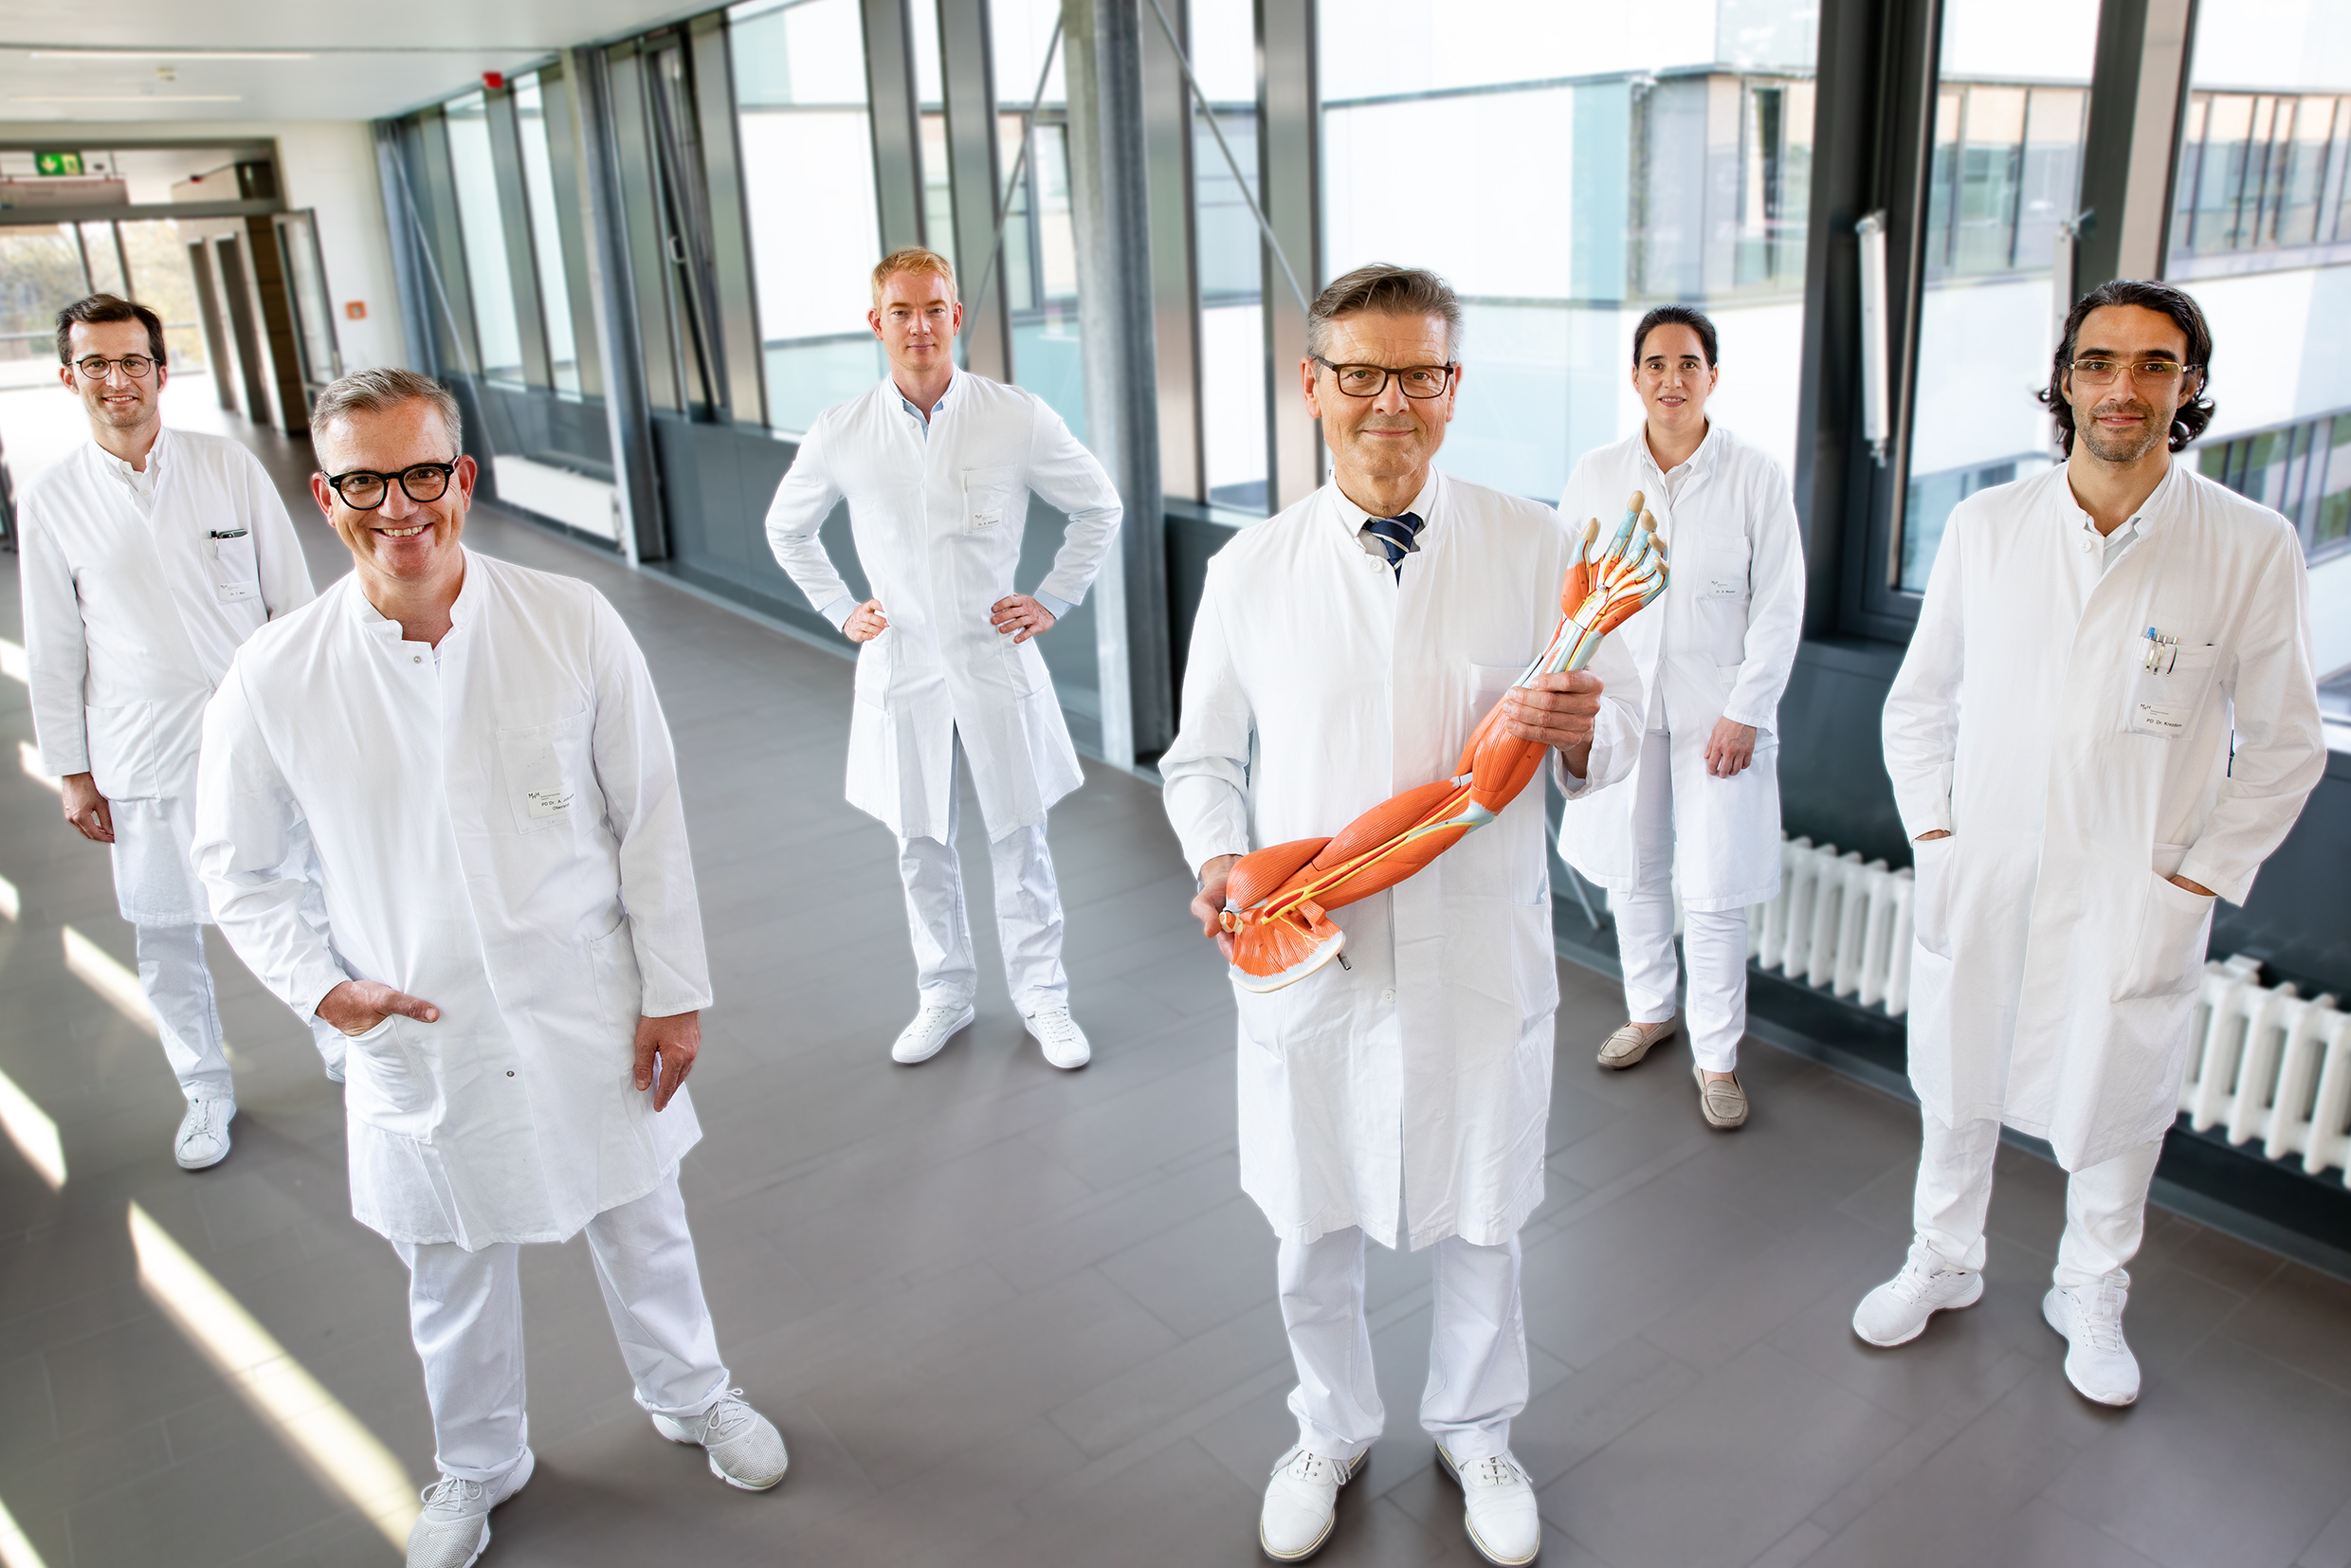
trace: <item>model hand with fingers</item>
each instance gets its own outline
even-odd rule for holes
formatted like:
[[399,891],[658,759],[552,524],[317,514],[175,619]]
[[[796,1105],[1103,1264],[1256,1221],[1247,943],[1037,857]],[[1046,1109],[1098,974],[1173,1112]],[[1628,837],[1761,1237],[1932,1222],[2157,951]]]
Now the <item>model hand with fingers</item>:
[[1726,1131],[1745,1124],[1750,1105],[1736,1065],[1745,1024],[1748,906],[1773,898],[1779,881],[1780,832],[1774,725],[1798,645],[1804,597],[1803,563],[1791,487],[1777,464],[1710,418],[1706,406],[1722,375],[1713,323],[1688,306],[1652,309],[1633,333],[1631,382],[1644,408],[1642,427],[1622,441],[1585,455],[1573,472],[1561,505],[1575,516],[1632,484],[1644,488],[1673,552],[1674,584],[1657,610],[1631,622],[1621,635],[1644,674],[1648,698],[1645,736],[1630,787],[1563,813],[1558,852],[1576,872],[1610,890],[1629,1019],[1601,1045],[1600,1067],[1630,1069],[1675,1032],[1683,966],[1675,951],[1677,889],[1687,974],[1686,1019],[1699,1113],[1709,1125]]

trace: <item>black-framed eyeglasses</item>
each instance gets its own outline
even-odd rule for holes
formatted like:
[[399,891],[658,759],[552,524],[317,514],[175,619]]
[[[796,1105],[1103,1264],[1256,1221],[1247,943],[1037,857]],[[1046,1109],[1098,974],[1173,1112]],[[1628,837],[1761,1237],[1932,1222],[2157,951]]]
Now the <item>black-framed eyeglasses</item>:
[[148,356],[133,354],[112,358],[91,356],[75,362],[75,369],[83,376],[92,381],[103,381],[113,368],[118,368],[126,377],[134,381],[146,379],[157,362]]
[[1393,377],[1408,398],[1425,400],[1444,393],[1459,367],[1455,364],[1388,367],[1367,364],[1338,364],[1317,356],[1313,361],[1330,371],[1339,391],[1352,397],[1376,398],[1383,393]]
[[346,506],[362,512],[379,508],[388,497],[391,483],[396,479],[403,493],[413,502],[425,503],[440,500],[447,492],[457,465],[455,462],[416,464],[393,474],[356,469],[324,477]]
[[2186,365],[2167,357],[2149,357],[2127,363],[2110,356],[2080,356],[2069,362],[2069,368],[2076,378],[2087,385],[2105,385],[2113,383],[2126,367],[2135,382],[2151,386],[2163,386],[2179,379],[2183,374],[2201,370],[2201,366]]

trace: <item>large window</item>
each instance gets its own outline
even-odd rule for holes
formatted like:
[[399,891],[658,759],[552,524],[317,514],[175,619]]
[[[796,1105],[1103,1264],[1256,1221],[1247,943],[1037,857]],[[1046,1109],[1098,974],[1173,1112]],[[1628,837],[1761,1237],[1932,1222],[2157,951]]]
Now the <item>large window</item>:
[[1442,461],[1452,471],[1508,491],[1556,501],[1576,458],[1636,428],[1640,413],[1629,389],[1631,328],[1649,306],[1670,301],[1700,304],[1720,327],[1722,379],[1711,408],[1722,423],[1794,467],[1810,182],[1816,7],[1795,0],[1707,9],[1697,27],[1685,14],[1631,10],[1596,30],[1569,8],[1434,8],[1410,0],[1329,0],[1321,14],[1325,248],[1322,281],[1371,260],[1427,264],[1447,277],[1464,297],[1467,322],[1461,403]]
[[2050,421],[2032,393],[2046,383],[2061,308],[2054,274],[2058,239],[2078,207],[2082,146],[2097,25],[2098,0],[2033,0],[2029,27],[2017,0],[1944,0],[1922,260],[1923,276],[1906,488],[1894,566],[1896,587],[1922,593],[1950,512],[1968,493],[2026,476],[2057,461]]
[[558,392],[582,392],[581,352],[563,246],[564,226],[559,216],[558,190],[550,136],[569,137],[569,126],[549,127],[548,96],[537,72],[517,80],[515,97],[523,179],[541,308],[544,319],[552,383]]
[[487,379],[519,384],[524,380],[521,337],[516,308],[484,95],[475,91],[448,103],[445,110],[455,198],[473,307],[476,343],[482,359],[474,372]]
[[[1216,120],[1193,103],[1192,162],[1199,311],[1199,370],[1204,459],[1209,498],[1221,505],[1263,515],[1267,509],[1267,371],[1262,301],[1263,245],[1247,201],[1256,195],[1257,156],[1254,24],[1250,0],[1194,0],[1189,9],[1189,58]],[[1285,364],[1274,367],[1275,378],[1286,387]],[[1219,130],[1232,159],[1217,142]]]
[[857,0],[752,0],[729,11],[738,120],[770,423],[786,430],[805,431],[822,410],[868,390],[884,371],[880,348],[865,319],[870,305],[869,274],[881,252],[864,45]]
[[[1073,202],[1068,150],[1068,116],[1063,49],[1053,39],[1062,10],[1060,0],[994,0],[990,9],[998,127],[999,166],[1006,173],[1010,199],[1005,208],[1004,243],[993,271],[992,290],[1000,288],[1011,318],[1013,378],[1053,407],[1082,441],[1086,435]],[[1033,107],[1035,114],[1023,156],[1023,116]]]

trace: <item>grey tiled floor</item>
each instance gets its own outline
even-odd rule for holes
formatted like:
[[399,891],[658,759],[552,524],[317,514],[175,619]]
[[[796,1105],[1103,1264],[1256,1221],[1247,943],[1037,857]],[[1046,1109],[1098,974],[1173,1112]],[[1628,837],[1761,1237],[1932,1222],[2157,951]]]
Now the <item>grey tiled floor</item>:
[[[840,801],[849,665],[529,530],[482,515],[480,547],[593,580],[622,608],[649,654],[680,748],[720,996],[694,1086],[707,1136],[683,1178],[723,1347],[740,1381],[792,1443],[793,1473],[768,1496],[731,1493],[635,1412],[581,1246],[532,1249],[525,1266],[538,1478],[498,1516],[487,1564],[1187,1565],[1252,1562],[1258,1488],[1289,1435],[1269,1234],[1235,1183],[1229,997],[1211,952],[1185,929],[1189,880],[1149,788],[1102,768],[1053,817],[1076,1007],[1097,1048],[1083,1074],[1047,1068],[1011,1013],[985,931],[980,1023],[933,1064],[897,1070],[884,1050],[911,1006],[911,972],[886,833]],[[2149,1377],[2138,1409],[2109,1413],[2072,1395],[2037,1309],[2063,1210],[2056,1173],[2004,1152],[1987,1299],[1898,1353],[1869,1351],[1847,1328],[1853,1301],[1901,1261],[1915,1131],[1909,1109],[1808,1062],[1751,1044],[1744,1068],[1758,1114],[1735,1138],[1701,1125],[1681,1048],[1619,1077],[1590,1065],[1618,1009],[1611,986],[1563,965],[1549,1199],[1523,1237],[1536,1391],[1516,1445],[1541,1489],[1551,1568],[1935,1564],[2351,1565],[2351,1288],[2168,1214],[2155,1215],[2128,1324]],[[0,1148],[0,1500],[47,1566],[391,1563],[395,1555],[207,1361],[142,1287],[125,1213],[139,1205],[421,1482],[431,1445],[392,1252],[348,1217],[339,1105],[297,1027],[214,941],[242,1105],[230,1159],[191,1176],[168,1158],[178,1099],[155,1045],[64,967],[61,926],[130,961],[101,854],[64,832],[49,793],[10,769],[0,780],[0,871],[22,894],[22,916],[0,923],[0,1070],[60,1128],[69,1179],[53,1193],[13,1148]],[[1330,1564],[1469,1564],[1457,1506],[1412,1422],[1431,1306],[1422,1261],[1373,1251],[1374,1330],[1394,1431],[1344,1499]],[[0,742],[29,738],[23,685],[0,681]],[[13,556],[0,559],[0,634],[17,638]],[[314,562],[339,562],[330,538],[311,531]]]

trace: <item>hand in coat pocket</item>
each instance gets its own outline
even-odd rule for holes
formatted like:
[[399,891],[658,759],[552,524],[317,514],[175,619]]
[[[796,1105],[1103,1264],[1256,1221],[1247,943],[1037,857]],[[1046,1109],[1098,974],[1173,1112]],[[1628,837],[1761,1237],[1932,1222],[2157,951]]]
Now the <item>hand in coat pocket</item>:
[[1915,936],[1920,945],[1930,953],[1948,959],[1952,955],[1950,913],[1952,858],[1956,841],[1950,833],[1938,830],[1913,842],[1914,873],[1913,920]]

